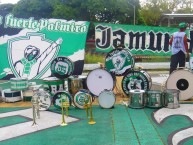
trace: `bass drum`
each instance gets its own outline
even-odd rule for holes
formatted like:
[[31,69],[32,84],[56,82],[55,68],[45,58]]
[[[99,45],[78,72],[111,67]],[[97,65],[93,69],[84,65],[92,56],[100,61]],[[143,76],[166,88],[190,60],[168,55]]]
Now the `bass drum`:
[[122,88],[125,94],[128,95],[129,95],[130,90],[138,89],[139,90],[145,90],[145,91],[150,89],[152,85],[152,81],[150,75],[146,72],[142,70],[138,71],[132,71],[128,72],[123,78],[122,81]]
[[169,89],[173,89],[178,90],[180,91],[180,95],[179,100],[187,100],[193,97],[193,82],[192,77],[193,79],[193,74],[189,71],[191,70],[184,69],[180,69],[182,70],[177,70],[171,73],[166,82],[166,88]]
[[130,50],[122,49],[115,49],[111,51],[107,54],[107,55],[105,59],[105,67],[108,71],[109,72],[116,75],[117,76],[122,76],[128,71],[134,68],[134,60],[130,52],[128,51]]
[[91,93],[95,95],[95,96],[99,96],[100,93],[105,90],[113,90],[115,84],[115,80],[113,76],[107,71],[103,69],[96,69],[92,71],[88,74],[88,75],[86,80],[87,86]]

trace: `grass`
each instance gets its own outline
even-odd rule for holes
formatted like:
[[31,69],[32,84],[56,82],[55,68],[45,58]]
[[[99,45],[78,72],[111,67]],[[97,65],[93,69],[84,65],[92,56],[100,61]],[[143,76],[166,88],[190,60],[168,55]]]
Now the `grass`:
[[85,62],[86,64],[99,63],[97,62],[104,63],[105,61],[105,55],[97,54],[86,53],[85,58]]

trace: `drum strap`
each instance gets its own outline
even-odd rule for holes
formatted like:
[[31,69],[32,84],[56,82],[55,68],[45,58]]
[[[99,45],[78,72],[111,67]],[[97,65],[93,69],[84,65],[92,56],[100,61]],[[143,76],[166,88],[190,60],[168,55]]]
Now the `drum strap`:
[[29,75],[31,70],[31,67],[38,61],[35,59],[31,61],[29,61],[25,58],[22,58],[21,61],[24,66],[23,73],[24,74],[25,74]]

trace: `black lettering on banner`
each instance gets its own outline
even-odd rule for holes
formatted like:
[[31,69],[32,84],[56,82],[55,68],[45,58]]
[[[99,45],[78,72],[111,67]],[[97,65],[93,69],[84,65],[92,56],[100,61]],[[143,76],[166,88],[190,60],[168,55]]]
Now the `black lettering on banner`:
[[125,49],[124,41],[125,43],[125,40],[126,32],[125,32],[121,30],[118,30],[113,32],[113,36],[117,38],[113,40],[113,45],[115,49],[118,45],[118,44],[122,44],[120,45],[124,46]]
[[169,41],[170,37],[169,33],[165,33],[164,37],[165,35],[164,40],[164,46],[163,50],[164,52],[168,52],[169,50]]
[[[169,44],[170,34],[168,33],[164,33],[160,32],[156,33],[154,31],[146,32],[139,32],[127,31],[129,32],[124,31],[121,29],[115,30],[113,31],[111,27],[110,27],[99,25],[96,26],[96,31],[100,31],[101,33],[101,38],[96,38],[96,47],[97,47],[104,50],[110,48],[108,47],[112,47],[116,48],[120,43],[124,48],[127,48],[131,50],[134,49],[139,50],[137,49],[146,50],[150,50],[153,52],[157,51],[158,52],[162,51],[167,52],[169,52]],[[188,39],[188,41],[190,44],[190,45],[189,49],[192,54],[193,44],[193,31],[190,31],[190,39]],[[127,44],[128,44],[128,46],[124,45]]]
[[111,45],[111,28],[109,27],[105,27],[100,25],[96,27],[96,31],[97,29],[102,31],[102,38],[101,39],[99,38],[96,39],[96,47],[103,49],[106,49],[110,47]]

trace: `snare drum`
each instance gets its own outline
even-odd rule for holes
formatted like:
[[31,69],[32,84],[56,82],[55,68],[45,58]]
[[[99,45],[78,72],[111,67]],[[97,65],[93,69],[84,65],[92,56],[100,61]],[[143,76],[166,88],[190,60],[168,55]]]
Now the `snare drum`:
[[91,97],[91,101],[93,101],[93,99],[89,91],[85,90],[86,89],[82,89],[80,90],[74,95],[73,99],[75,106],[81,109],[84,109],[85,102],[86,103],[90,104],[91,103],[90,100],[89,95]]
[[73,96],[81,89],[87,89],[86,84],[86,76],[76,76],[78,77],[74,76],[72,76],[68,78],[68,85],[69,91]]
[[[45,78],[43,79],[44,83],[44,88],[49,90],[49,92],[52,96],[53,95],[59,91],[63,91],[64,89],[64,84],[66,80],[59,80],[58,78],[54,77],[47,77],[49,78]],[[65,86],[66,88],[66,85]]]
[[144,90],[134,89],[136,90],[131,90],[129,91],[130,97],[128,105],[131,109],[132,108],[139,109],[144,107],[145,105],[145,100],[144,95],[145,91]]
[[114,95],[113,91],[105,90],[103,91],[99,94],[98,100],[99,104],[102,108],[104,108],[109,109],[113,107],[116,101],[115,95]]
[[58,92],[54,95],[53,99],[53,103],[54,107],[58,108],[56,109],[61,109],[61,102],[69,102],[70,106],[72,103],[72,97],[70,93],[66,91],[61,91],[59,92]]
[[4,101],[7,102],[17,102],[22,100],[21,93],[21,91],[13,91],[10,89],[6,89],[2,91],[2,96],[4,97]]
[[99,96],[100,93],[106,89],[107,90],[113,90],[115,82],[115,80],[111,74],[107,71],[103,69],[96,69],[92,71],[88,74],[88,75],[86,80],[87,86],[91,93],[97,96]]
[[105,59],[105,68],[110,72],[116,75],[117,76],[121,76],[123,75],[128,71],[134,68],[134,60],[131,54],[128,50],[124,49],[115,49],[111,51],[107,54],[107,55]]
[[179,102],[180,91],[178,90],[172,89],[168,89],[163,92],[164,98],[164,106],[171,109],[179,108],[180,107]]
[[147,90],[146,97],[146,106],[152,108],[158,108],[163,107],[163,101],[162,92],[158,90],[149,90],[148,92]]
[[193,74],[189,71],[191,70],[183,69],[179,69],[181,70],[177,70],[171,73],[168,78],[166,82],[166,88],[169,89],[173,89],[178,90],[180,91],[180,95],[179,100],[185,100],[189,99],[193,97],[193,82],[192,77],[193,79]]
[[16,90],[14,91],[20,90],[18,91],[23,90],[27,90],[28,84],[28,79],[26,78],[11,78],[10,80],[11,86],[11,90]]
[[50,94],[44,91],[40,91],[36,92],[33,96],[34,97],[38,97],[38,98],[39,108],[40,106],[39,110],[48,110],[51,105],[51,103]]
[[150,75],[146,72],[142,70],[138,71],[131,71],[129,72],[123,77],[122,82],[122,88],[125,94],[128,95],[130,90],[138,89],[141,90],[145,90],[145,91],[150,89],[152,85],[152,81]]

